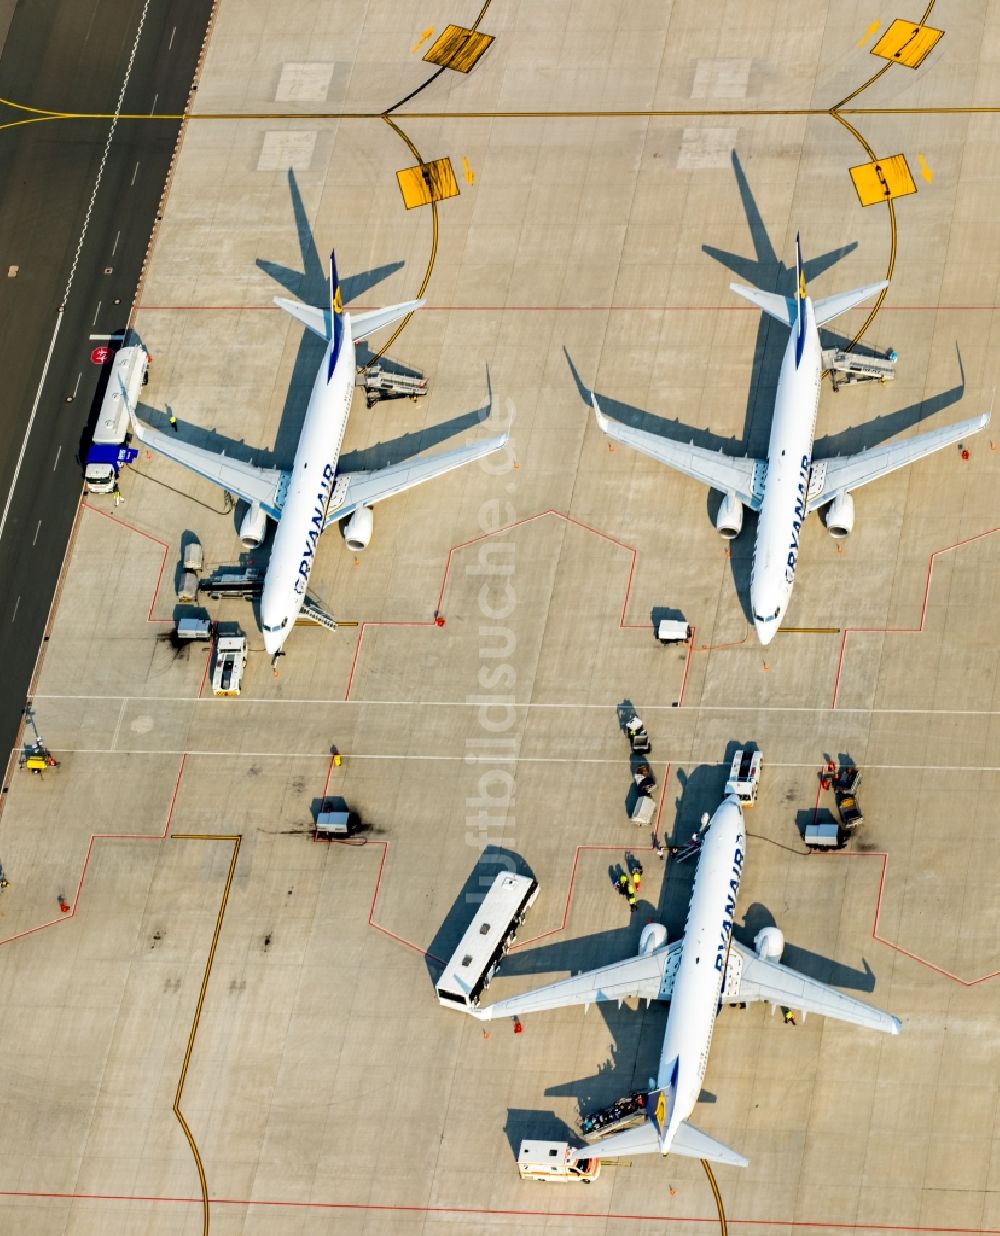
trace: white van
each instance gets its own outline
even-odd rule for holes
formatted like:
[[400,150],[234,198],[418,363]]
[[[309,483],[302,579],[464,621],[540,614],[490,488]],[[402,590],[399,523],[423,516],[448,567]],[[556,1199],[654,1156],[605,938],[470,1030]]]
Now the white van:
[[521,1142],[518,1157],[518,1168],[521,1179],[539,1180],[559,1183],[584,1182],[589,1183],[599,1177],[602,1161],[598,1158],[573,1161],[571,1157],[572,1148],[565,1142],[526,1141]]

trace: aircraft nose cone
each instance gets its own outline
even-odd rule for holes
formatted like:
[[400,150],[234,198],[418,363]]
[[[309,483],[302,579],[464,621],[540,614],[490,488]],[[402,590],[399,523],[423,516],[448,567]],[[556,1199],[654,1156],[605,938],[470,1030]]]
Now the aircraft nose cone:
[[263,635],[264,644],[266,651],[269,656],[274,657],[280,649],[282,645],[281,633],[265,631]]
[[778,628],[778,623],[776,619],[768,622],[758,620],[754,623],[759,642],[762,646],[766,647],[771,643]]

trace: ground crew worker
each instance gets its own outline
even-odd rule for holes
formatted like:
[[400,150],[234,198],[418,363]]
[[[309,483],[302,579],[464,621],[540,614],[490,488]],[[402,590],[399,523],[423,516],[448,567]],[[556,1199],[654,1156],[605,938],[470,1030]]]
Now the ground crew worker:
[[628,890],[628,875],[623,871],[618,877],[617,886],[619,893],[624,896]]
[[114,484],[113,491],[114,502],[116,508],[125,501],[119,487],[117,479]]
[[636,898],[636,889],[633,882],[630,878],[627,882],[627,898],[630,910],[630,913],[635,913],[637,909]]
[[169,424],[172,430],[176,433],[178,432],[178,424],[176,416],[171,409],[169,416]]
[[793,1010],[789,1009],[785,1009],[784,1016],[784,1020],[785,1024],[794,1026],[797,1024]]

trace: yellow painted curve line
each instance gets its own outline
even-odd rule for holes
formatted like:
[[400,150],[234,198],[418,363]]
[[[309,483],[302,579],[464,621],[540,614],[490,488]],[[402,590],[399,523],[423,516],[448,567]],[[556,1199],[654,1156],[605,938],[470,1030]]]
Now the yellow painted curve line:
[[203,1236],[208,1236],[210,1216],[207,1182],[203,1164],[195,1139],[182,1113],[181,1106],[184,1086],[194,1046],[212,967],[233,880],[242,839],[240,835],[174,834],[172,840],[184,840],[226,842],[233,844],[233,851],[212,940],[203,975],[201,986],[178,1081],[173,1107],[173,1111],[181,1126],[193,1155],[200,1183],[203,1211]]
[[[433,198],[430,202],[432,221],[432,234],[431,249],[423,279],[415,299],[419,299],[423,296],[431,277],[436,259],[439,237],[438,203]],[[399,324],[384,344],[373,355],[363,368],[367,369],[383,356],[409,323],[413,315],[411,311]],[[393,119],[387,113],[381,117],[406,145],[417,163],[423,164],[423,159],[413,142]]]
[[720,1225],[721,1236],[727,1236],[727,1223],[721,1195],[710,1164],[708,1160],[702,1158],[701,1162],[709,1182],[716,1204]]
[[[841,111],[845,104],[857,97],[882,76],[889,69],[893,67],[893,62],[889,61],[880,70],[838,104],[831,108],[829,114],[850,132],[863,148],[871,161],[875,163],[877,156],[861,133],[849,122],[845,119]],[[892,198],[888,196],[886,200],[890,229],[890,249],[885,280],[891,281],[896,258],[898,241],[896,216]],[[887,294],[888,288],[883,288],[867,318],[850,342],[847,350],[853,349],[871,326],[881,308]],[[919,23],[924,24],[934,8],[935,0],[929,0]],[[853,114],[861,109],[851,109]]]

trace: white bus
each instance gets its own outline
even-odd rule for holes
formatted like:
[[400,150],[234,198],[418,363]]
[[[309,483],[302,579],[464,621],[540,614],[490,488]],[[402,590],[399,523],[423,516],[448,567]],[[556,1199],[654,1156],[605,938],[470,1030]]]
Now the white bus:
[[438,1002],[446,1006],[461,1009],[476,1005],[515,938],[517,930],[538,893],[537,881],[527,876],[500,873],[496,878],[447,965],[437,985]]

